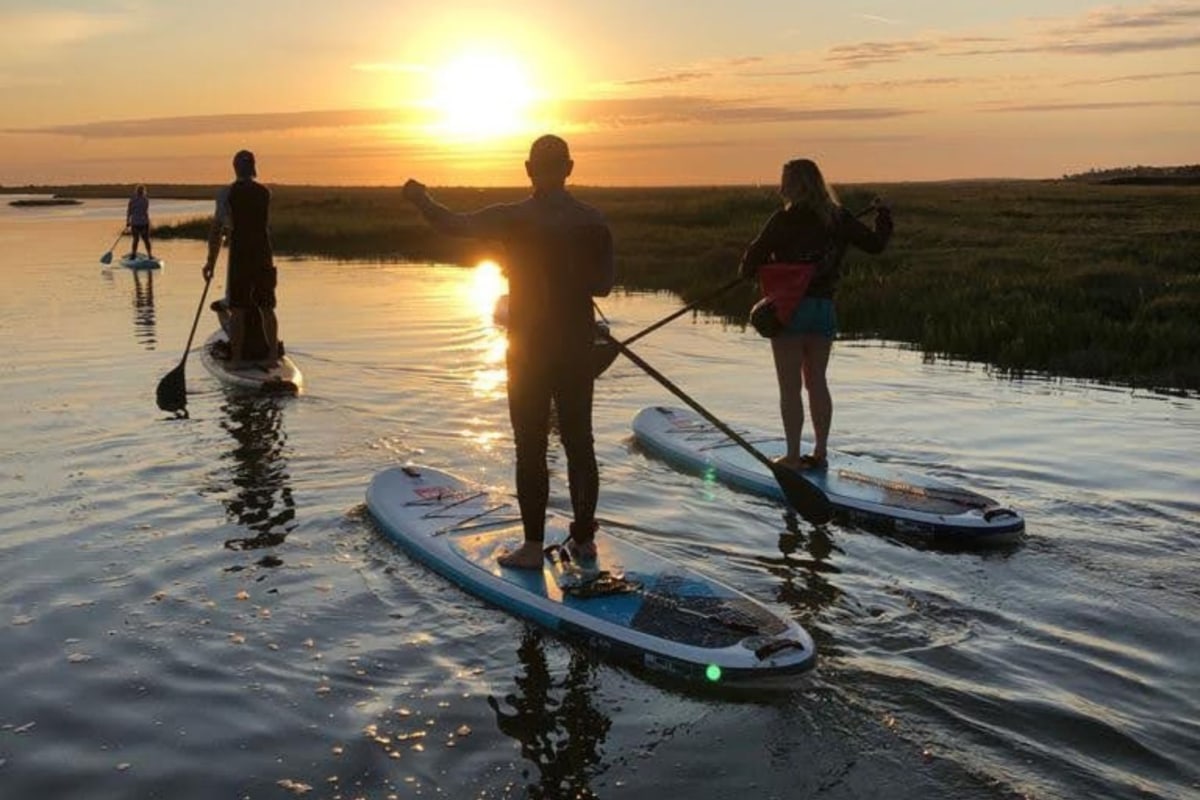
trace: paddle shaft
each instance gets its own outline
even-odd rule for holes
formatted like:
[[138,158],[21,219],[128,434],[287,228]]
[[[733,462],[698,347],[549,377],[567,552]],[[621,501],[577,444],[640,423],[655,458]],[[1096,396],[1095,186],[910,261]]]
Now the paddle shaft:
[[112,253],[118,243],[125,234],[125,230],[123,227],[121,231],[110,247],[101,258],[101,262],[108,263],[112,260]]
[[191,347],[198,324],[198,322],[203,310],[206,297],[212,278],[210,277],[206,278],[200,301],[196,313],[180,364],[182,366],[186,360]]
[[625,343],[616,340],[609,336],[619,351],[703,417],[733,441],[770,469],[773,474],[778,466],[737,433],[702,406],[671,381],[627,347]]
[[623,340],[622,344],[627,346],[681,316],[695,309],[699,306],[714,300],[741,283],[743,278],[739,277],[730,281],[712,293],[693,302],[681,308],[639,332]]

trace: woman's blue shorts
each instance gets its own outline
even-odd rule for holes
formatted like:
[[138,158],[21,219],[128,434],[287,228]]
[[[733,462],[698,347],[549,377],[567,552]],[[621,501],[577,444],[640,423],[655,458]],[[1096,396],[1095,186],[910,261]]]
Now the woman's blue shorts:
[[829,298],[823,298],[805,297],[799,304],[793,312],[782,334],[816,334],[832,339],[837,334],[837,321],[835,308],[833,300]]

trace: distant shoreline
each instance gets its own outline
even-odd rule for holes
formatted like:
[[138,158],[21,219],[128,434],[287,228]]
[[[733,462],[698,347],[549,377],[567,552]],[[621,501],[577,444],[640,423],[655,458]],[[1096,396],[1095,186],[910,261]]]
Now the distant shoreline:
[[[881,194],[893,208],[897,231],[887,251],[879,256],[848,253],[836,302],[841,339],[874,338],[910,344],[930,357],[981,361],[1001,375],[1019,377],[1027,373],[1078,378],[1185,394],[1200,394],[1200,186],[1054,179],[838,185],[843,205],[856,211]],[[688,302],[708,296],[735,276],[742,252],[780,202],[773,187],[582,188],[571,191],[604,212],[612,225],[618,254],[618,286],[626,291],[672,291]],[[402,197],[400,187],[320,187],[267,184],[273,191],[271,226],[277,254],[343,259],[474,265],[484,258],[505,259],[495,243],[449,238],[432,231]],[[434,195],[452,209],[466,210],[527,197],[528,187],[486,188],[434,188]],[[731,323],[743,325],[758,290],[745,283],[701,306]],[[154,199],[212,199],[218,186],[149,186],[152,217]],[[211,221],[207,216],[154,228],[155,237],[205,239]],[[133,187],[40,187],[77,197],[127,197]],[[30,193],[31,186],[1,191]]]
[[38,198],[36,199],[26,199],[10,201],[9,205],[15,207],[32,207],[55,206],[82,205],[83,201],[78,199],[70,198]]

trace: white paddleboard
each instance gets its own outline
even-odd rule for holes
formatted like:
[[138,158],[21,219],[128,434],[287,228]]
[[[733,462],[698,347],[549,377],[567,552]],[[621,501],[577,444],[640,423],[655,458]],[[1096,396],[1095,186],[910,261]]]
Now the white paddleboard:
[[[736,590],[602,530],[597,533],[598,558],[580,565],[547,559],[540,570],[508,569],[497,564],[498,554],[521,545],[523,533],[516,500],[427,466],[389,467],[375,475],[367,491],[367,509],[385,534],[414,558],[480,598],[511,613],[588,646],[604,656],[638,669],[643,668],[690,684],[748,688],[791,687],[816,664],[813,639],[797,622],[773,611]],[[569,519],[551,511],[545,535],[548,544],[566,541]]]
[[136,257],[131,254],[127,254],[121,257],[120,264],[126,268],[138,270],[147,270],[160,269],[164,266],[165,262],[156,257],[150,257],[140,252]]
[[[830,451],[827,467],[802,470],[801,475],[826,493],[836,513],[904,535],[942,544],[982,545],[1007,544],[1019,539],[1025,526],[1023,516],[988,497],[912,471],[895,468],[869,458]],[[715,477],[722,482],[757,494],[785,500],[777,480],[765,466],[696,413],[684,408],[653,406],[642,409],[633,420],[634,437],[646,449],[685,470]],[[760,431],[736,431],[769,459],[783,454],[786,448],[783,438]]]
[[202,364],[215,376],[224,383],[234,387],[260,393],[294,395],[299,394],[303,389],[303,378],[301,370],[287,354],[274,365],[251,363],[236,369],[230,369],[226,361],[213,355],[213,346],[218,342],[228,343],[228,338],[222,329],[218,329],[205,341],[200,353]]

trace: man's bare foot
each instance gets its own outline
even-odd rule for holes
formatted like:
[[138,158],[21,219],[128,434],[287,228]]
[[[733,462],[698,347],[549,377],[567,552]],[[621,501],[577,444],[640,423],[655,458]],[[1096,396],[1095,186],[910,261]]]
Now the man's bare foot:
[[526,569],[530,570],[541,569],[544,557],[541,543],[526,541],[517,549],[503,554],[496,559],[501,566],[519,569]]

